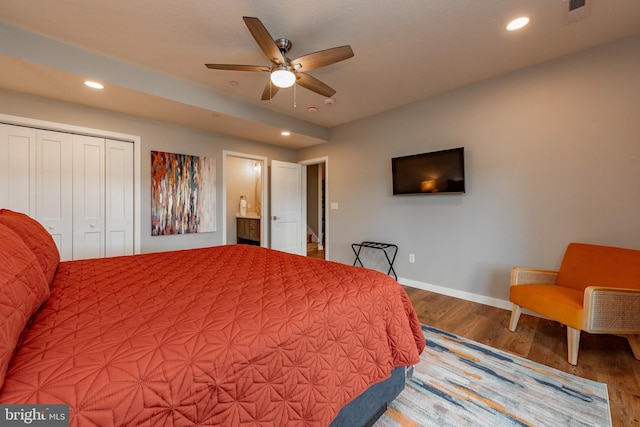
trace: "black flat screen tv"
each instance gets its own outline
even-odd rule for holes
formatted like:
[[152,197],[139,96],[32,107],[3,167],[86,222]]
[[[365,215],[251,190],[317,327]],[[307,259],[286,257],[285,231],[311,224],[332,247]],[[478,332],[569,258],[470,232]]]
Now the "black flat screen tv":
[[450,149],[400,157],[392,158],[392,173],[393,195],[414,194],[459,194],[465,192],[464,155],[464,147]]

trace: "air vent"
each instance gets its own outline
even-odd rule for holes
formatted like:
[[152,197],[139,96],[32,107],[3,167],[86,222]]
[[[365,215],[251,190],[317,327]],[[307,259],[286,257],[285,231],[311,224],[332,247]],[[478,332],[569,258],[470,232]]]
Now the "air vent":
[[569,12],[573,11],[577,9],[585,6],[586,2],[586,0],[570,0],[569,3]]
[[576,22],[584,20],[589,17],[591,9],[591,4],[592,0],[565,0],[564,9],[564,19],[565,23],[569,23]]

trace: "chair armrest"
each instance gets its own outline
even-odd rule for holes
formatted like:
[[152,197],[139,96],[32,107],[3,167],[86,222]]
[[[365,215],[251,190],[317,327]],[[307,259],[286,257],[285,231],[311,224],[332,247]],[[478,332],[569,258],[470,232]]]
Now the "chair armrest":
[[584,303],[583,330],[592,333],[629,334],[640,334],[640,289],[618,288],[591,286],[585,289],[584,296]]
[[531,284],[556,284],[556,280],[558,275],[557,271],[537,269],[533,268],[513,267],[511,273],[511,286]]

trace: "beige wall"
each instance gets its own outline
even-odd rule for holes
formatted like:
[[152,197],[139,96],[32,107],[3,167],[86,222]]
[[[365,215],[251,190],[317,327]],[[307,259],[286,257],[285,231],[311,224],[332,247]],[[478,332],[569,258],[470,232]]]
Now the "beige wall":
[[[399,244],[396,270],[405,283],[432,285],[501,300],[508,299],[510,267],[520,265],[557,269],[567,242],[578,241],[640,249],[640,36],[496,78],[334,129],[330,143],[302,150],[299,159],[330,156],[329,202],[339,202],[339,210],[329,210],[331,259],[352,263],[351,243],[368,240]],[[391,157],[465,146],[466,195],[391,196]],[[416,264],[407,263],[409,252],[415,254]]]
[[[222,150],[230,150],[289,162],[328,156],[331,162],[328,203],[339,202],[339,209],[326,211],[330,218],[330,258],[350,264],[353,260],[350,243],[369,240],[397,243],[400,248],[396,268],[402,282],[420,285],[431,285],[501,300],[507,299],[510,267],[518,264],[557,269],[566,243],[576,241],[640,248],[640,81],[640,36],[560,59],[448,93],[333,129],[331,142],[299,152],[157,121],[12,92],[0,90],[0,113],[141,136],[142,155],[137,164],[141,172],[141,252],[216,245],[222,243]],[[215,157],[217,169],[217,232],[192,235],[150,237],[150,153],[151,149]],[[467,191],[465,195],[391,196],[390,157],[454,147],[465,146]],[[415,254],[416,264],[408,264],[408,253]],[[374,266],[383,269],[380,258]]]
[[[283,161],[296,161],[296,151],[205,131],[198,130],[124,114],[8,91],[0,89],[0,113],[10,115],[67,124],[82,127],[133,135],[141,136],[141,159],[136,159],[136,167],[140,167],[141,177],[141,240],[141,253],[210,246],[222,244],[222,154],[223,150],[247,153]],[[216,159],[216,212],[217,224],[217,232],[167,236],[151,236],[150,189],[150,152],[153,150],[212,157]],[[235,241],[235,236],[227,236],[228,241]]]

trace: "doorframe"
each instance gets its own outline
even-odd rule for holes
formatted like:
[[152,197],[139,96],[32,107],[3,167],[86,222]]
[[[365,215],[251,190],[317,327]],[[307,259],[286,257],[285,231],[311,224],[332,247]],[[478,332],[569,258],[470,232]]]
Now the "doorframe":
[[269,197],[267,197],[268,185],[268,161],[267,157],[231,151],[223,149],[222,162],[222,245],[230,244],[227,240],[227,222],[226,218],[227,202],[227,157],[233,157],[257,161],[261,162],[262,184],[261,206],[260,227],[260,245],[263,247],[269,247],[268,242],[269,232],[267,224],[269,224],[264,218],[268,216],[269,210]]
[[[330,242],[330,223],[328,203],[329,197],[329,157],[327,156],[315,158],[297,162],[304,166],[305,166],[302,179],[303,199],[303,217],[306,222],[306,197],[307,179],[306,166],[324,163],[325,175],[325,190],[324,194],[325,204],[324,202],[325,210],[324,217],[325,221],[324,242],[325,259],[330,260],[329,252]],[[306,245],[306,232],[305,234],[305,247]]]

